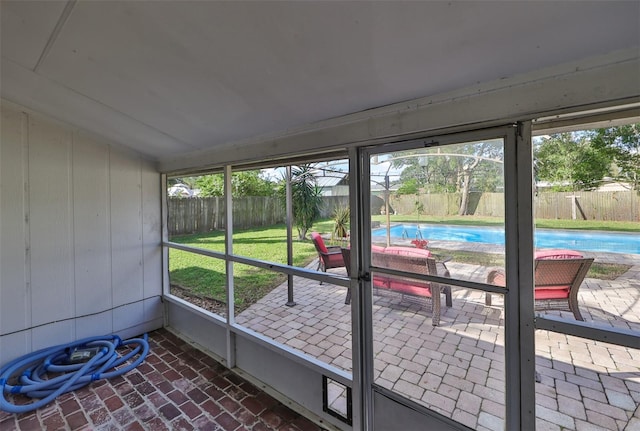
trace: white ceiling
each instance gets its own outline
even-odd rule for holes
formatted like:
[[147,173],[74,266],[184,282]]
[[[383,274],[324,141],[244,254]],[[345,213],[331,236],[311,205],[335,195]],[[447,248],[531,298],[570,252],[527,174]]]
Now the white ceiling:
[[125,145],[157,160],[269,134],[283,133],[292,128],[333,117],[491,81],[625,49],[640,48],[640,1],[556,2],[431,2],[335,2],[93,1],[1,1],[2,72],[0,86],[3,97]]

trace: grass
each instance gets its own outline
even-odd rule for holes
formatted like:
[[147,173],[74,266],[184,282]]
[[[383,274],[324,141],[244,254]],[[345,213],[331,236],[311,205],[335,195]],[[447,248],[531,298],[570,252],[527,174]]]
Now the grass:
[[453,262],[477,265],[489,267],[496,266],[504,266],[505,260],[503,254],[475,252],[462,250],[454,250],[430,248],[428,249],[437,256],[451,256],[451,261]]
[[[174,249],[170,249],[169,259],[170,283],[187,289],[194,294],[226,303],[226,268],[223,260]],[[233,238],[234,254],[283,264],[287,264],[286,230],[284,224],[263,228],[251,229],[235,232]],[[259,299],[286,280],[286,275],[275,272],[237,263],[234,266],[234,303],[239,312]],[[209,233],[182,236],[170,238],[174,242],[224,253],[224,232],[213,232]],[[293,266],[307,266],[317,255],[311,240],[301,241],[293,240]]]
[[[169,259],[170,283],[186,289],[195,295],[226,303],[226,269],[224,260],[199,255],[170,248]],[[277,263],[287,264],[286,230],[284,225],[276,225],[270,227],[249,229],[235,232],[233,239],[234,254]],[[238,313],[242,311],[286,280],[286,276],[279,273],[242,264],[234,263],[234,302]],[[638,231],[638,223],[567,220],[540,220],[536,223],[538,228],[561,228],[590,229],[608,231]],[[418,222],[457,225],[494,226],[503,224],[503,219],[485,217],[451,217],[443,218],[420,216],[390,216],[391,222]],[[504,266],[504,256],[497,254],[464,251],[431,249],[435,253],[451,256],[453,261],[485,266]],[[187,235],[171,238],[174,242],[224,253],[224,232],[212,232],[204,234]],[[293,252],[293,265],[300,267],[308,265],[317,255],[311,240],[299,241],[294,231]],[[609,280],[615,279],[629,269],[629,265],[594,263],[586,277]],[[314,225],[313,230],[327,233],[333,230],[333,222],[330,218],[318,222]],[[386,223],[386,216],[374,216],[372,220]]]
[[[444,255],[451,256],[453,262],[463,263],[491,267],[491,266],[504,267],[505,261],[503,255],[499,254],[491,253],[474,252],[461,250],[450,250],[430,248],[433,253],[437,255]],[[630,269],[630,265],[593,262],[586,277],[604,280],[614,280]]]
[[594,262],[590,268],[589,272],[587,273],[587,277],[592,278],[604,280],[614,280],[629,270],[631,267],[630,265],[602,263]]

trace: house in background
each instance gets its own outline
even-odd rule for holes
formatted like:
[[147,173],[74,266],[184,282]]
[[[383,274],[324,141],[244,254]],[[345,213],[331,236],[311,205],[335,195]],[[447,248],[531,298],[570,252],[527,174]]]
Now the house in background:
[[[165,235],[167,177],[280,165],[298,160],[349,160],[349,191],[352,221],[366,225],[350,236],[354,256],[368,256],[362,233],[369,227],[368,157],[374,153],[479,140],[492,130],[506,143],[507,225],[521,230],[507,270],[522,277],[533,270],[521,262],[532,262],[531,229],[531,130],[562,124],[592,124],[640,116],[640,2],[152,2],[2,1],[0,5],[2,50],[0,84],[2,111],[0,154],[0,363],[41,348],[97,334],[118,333],[124,338],[165,326],[329,427],[346,430],[421,429],[465,430],[458,419],[422,406],[373,381],[372,309],[357,294],[346,313],[352,312],[353,354],[350,373],[300,352],[236,323],[232,312],[222,317],[183,302],[169,291],[167,260],[174,247]],[[506,318],[505,364],[507,388],[503,427],[509,430],[535,429],[534,327],[551,327],[519,305],[520,288],[504,292],[514,311]],[[298,280],[325,281],[365,293],[366,277],[351,280],[286,265],[275,268]],[[353,418],[347,421],[331,413],[326,404],[327,382],[336,382],[353,395]],[[562,324],[560,332],[606,340],[611,330]],[[259,262],[228,254],[222,259],[260,266]],[[370,273],[367,261],[355,258],[359,275]],[[340,181],[322,187],[341,187]]]
[[181,197],[185,198],[192,197],[197,197],[200,191],[197,189],[190,189],[187,185],[181,184],[176,184],[167,188],[167,192],[168,196],[173,197]]
[[348,174],[330,173],[332,174],[315,176],[316,184],[321,191],[322,196],[348,196],[349,187],[348,184]]
[[603,183],[594,191],[601,192],[629,192],[633,190],[632,184],[625,182],[621,182],[604,179]]

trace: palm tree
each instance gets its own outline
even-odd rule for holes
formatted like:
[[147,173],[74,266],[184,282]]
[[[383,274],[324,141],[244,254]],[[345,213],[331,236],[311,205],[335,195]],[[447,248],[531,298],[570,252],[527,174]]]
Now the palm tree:
[[291,187],[293,206],[293,222],[297,229],[300,240],[306,239],[307,232],[313,225],[313,223],[320,217],[321,192],[316,184],[316,180],[312,172],[312,168],[308,163],[292,169]]

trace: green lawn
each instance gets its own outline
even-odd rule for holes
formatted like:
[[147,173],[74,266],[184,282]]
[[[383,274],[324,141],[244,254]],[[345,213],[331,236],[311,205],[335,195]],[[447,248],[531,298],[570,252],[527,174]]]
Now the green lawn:
[[[226,303],[225,289],[226,281],[225,264],[223,260],[195,254],[171,248],[169,257],[170,283],[185,288],[197,295],[208,297]],[[234,254],[283,264],[287,264],[286,230],[284,224],[268,227],[234,232],[233,250]],[[234,276],[235,304],[239,311],[258,300],[275,287],[286,280],[286,276],[275,272],[236,263],[234,267]],[[174,237],[170,241],[224,253],[224,232],[212,232],[205,234],[198,234]],[[305,266],[318,256],[311,241],[299,241],[294,238],[293,245],[293,265],[298,266]]]
[[[185,288],[193,294],[214,299],[221,302],[226,302],[225,289],[226,282],[224,261],[179,250],[170,249],[169,257],[170,283]],[[284,224],[269,227],[251,229],[235,232],[233,244],[234,254],[282,264],[287,262],[286,231]],[[258,300],[287,279],[285,275],[271,271],[235,263],[234,268],[235,305],[239,312]],[[568,228],[619,231],[638,231],[638,224],[630,222],[607,222],[560,220],[540,220],[536,225],[541,228]],[[502,224],[502,220],[493,218],[457,217],[437,218],[433,217],[391,216],[391,222],[416,222],[467,225],[493,226]],[[205,234],[197,234],[171,238],[173,242],[216,251],[224,252],[224,232],[213,232]],[[504,258],[500,255],[463,251],[442,250],[441,253],[452,256],[452,261],[488,266],[504,266]],[[311,240],[297,241],[297,234],[294,229],[293,253],[295,266],[306,266],[317,256]],[[628,270],[629,266],[608,264],[594,263],[587,277],[605,279],[614,279]],[[331,232],[333,224],[332,220],[326,219],[316,223],[313,230],[325,233]],[[386,216],[373,216],[374,220],[386,223]]]

